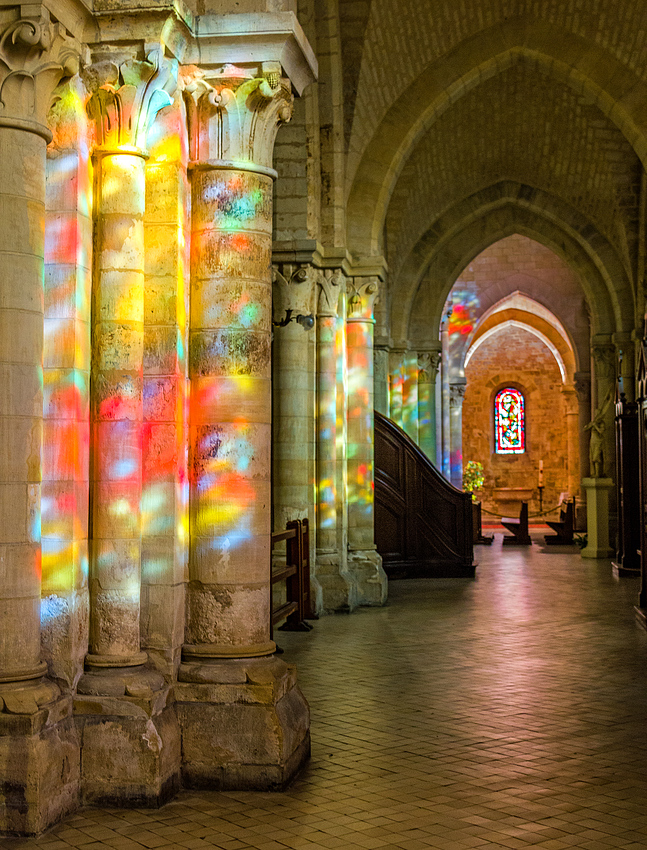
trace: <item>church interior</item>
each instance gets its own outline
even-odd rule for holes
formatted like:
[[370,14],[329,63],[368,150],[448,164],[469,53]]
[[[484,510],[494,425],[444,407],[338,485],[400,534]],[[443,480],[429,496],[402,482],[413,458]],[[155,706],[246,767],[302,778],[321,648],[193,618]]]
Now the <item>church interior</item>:
[[[464,611],[500,620],[500,592],[525,624],[530,596],[552,598],[568,643],[568,606],[613,631],[604,600],[624,623],[623,638],[588,635],[611,668],[624,649],[645,685],[647,587],[647,366],[645,290],[647,207],[647,1],[509,0],[43,0],[21,6],[6,0],[0,14],[0,528],[0,835],[36,837],[88,806],[139,810],[207,789],[256,806],[255,794],[286,789],[312,768],[321,713],[309,696],[336,691],[324,669],[328,652],[354,690],[353,643],[344,630],[363,627],[380,654],[391,631],[400,650],[417,639],[388,618],[399,611],[447,652],[434,686],[452,693],[451,670],[466,670],[483,686],[480,628],[457,656],[443,631]],[[529,831],[416,845],[419,835],[307,847],[526,847]],[[528,536],[528,519],[563,529],[539,591],[539,535]],[[626,679],[633,743],[644,752],[643,698]],[[537,847],[632,847],[631,841],[573,845],[562,830]],[[580,611],[572,582],[589,594],[594,576],[604,589]],[[513,536],[488,546],[487,527],[502,520]],[[438,747],[448,746],[456,732],[438,720]],[[564,670],[578,657],[548,642]],[[557,565],[571,576],[568,593],[557,588]],[[449,780],[440,773],[434,783],[436,804]],[[475,464],[483,475],[474,485],[464,475]],[[436,633],[421,616],[433,606]],[[432,747],[435,723],[422,725]]]

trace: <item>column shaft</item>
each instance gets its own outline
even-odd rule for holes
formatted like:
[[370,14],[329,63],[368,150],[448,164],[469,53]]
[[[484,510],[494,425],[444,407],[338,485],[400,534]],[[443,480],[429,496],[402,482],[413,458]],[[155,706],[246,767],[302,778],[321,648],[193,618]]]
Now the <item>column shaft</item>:
[[317,319],[317,548],[318,552],[332,553],[337,550],[337,392],[336,332],[337,316],[321,315]]
[[189,363],[191,381],[190,434],[190,553],[186,642],[183,653],[185,660],[270,654],[275,648],[269,634],[271,380],[270,363],[271,291],[272,178],[259,171],[207,166],[194,169],[192,183],[191,311],[189,341]]
[[39,134],[3,126],[0,130],[0,205],[3,223],[0,229],[0,257],[2,265],[0,280],[0,518],[0,622],[0,682],[26,680],[41,676],[46,668],[40,661],[41,520],[40,515],[43,406],[43,284],[46,140]]
[[95,160],[95,282],[93,312],[91,497],[92,540],[90,549],[91,599],[90,648],[87,662],[93,666],[110,667],[131,666],[143,663],[147,655],[140,651],[141,509],[142,481],[142,376],[144,341],[144,248],[145,162],[141,153],[97,149]]

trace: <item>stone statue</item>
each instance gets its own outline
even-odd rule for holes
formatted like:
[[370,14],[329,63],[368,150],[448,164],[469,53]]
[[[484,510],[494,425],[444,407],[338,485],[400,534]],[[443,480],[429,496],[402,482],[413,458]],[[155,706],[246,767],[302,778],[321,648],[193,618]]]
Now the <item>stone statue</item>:
[[611,389],[602,404],[598,409],[593,419],[584,429],[591,432],[589,453],[590,463],[590,473],[593,478],[600,478],[604,477],[604,454],[603,450],[604,436],[606,428],[605,418],[606,412],[611,402]]

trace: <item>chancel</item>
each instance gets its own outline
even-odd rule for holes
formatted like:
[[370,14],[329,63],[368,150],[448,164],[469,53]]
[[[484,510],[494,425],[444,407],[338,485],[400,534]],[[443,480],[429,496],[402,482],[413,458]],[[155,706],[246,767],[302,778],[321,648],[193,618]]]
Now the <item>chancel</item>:
[[[579,564],[606,561],[617,579],[642,579],[630,606],[643,626],[646,618],[647,354],[645,331],[647,204],[647,0],[615,0],[611,15],[595,0],[477,0],[460,6],[448,0],[39,0],[22,7],[6,0],[0,20],[0,834],[34,837],[85,805],[160,807],[183,789],[274,791],[288,787],[310,756],[310,714],[297,669],[277,652],[275,628],[283,621],[305,632],[316,618],[386,605],[390,578],[474,580],[483,521],[505,518],[518,546],[534,546],[527,523],[548,520]],[[462,486],[467,462],[478,464],[484,481],[474,493]]]

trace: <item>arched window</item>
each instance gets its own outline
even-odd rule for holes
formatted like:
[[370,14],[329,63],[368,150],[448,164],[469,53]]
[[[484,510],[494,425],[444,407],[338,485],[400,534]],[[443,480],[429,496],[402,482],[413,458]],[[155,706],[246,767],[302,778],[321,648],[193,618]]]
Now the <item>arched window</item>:
[[495,451],[500,454],[521,453],[525,452],[525,422],[524,399],[523,394],[515,388],[508,387],[501,390],[496,394],[494,402],[495,428]]

